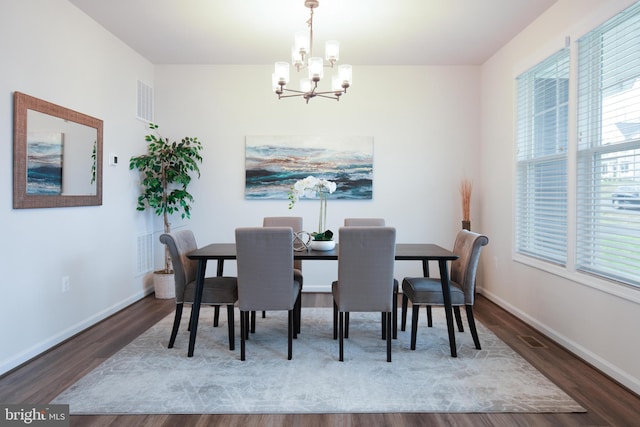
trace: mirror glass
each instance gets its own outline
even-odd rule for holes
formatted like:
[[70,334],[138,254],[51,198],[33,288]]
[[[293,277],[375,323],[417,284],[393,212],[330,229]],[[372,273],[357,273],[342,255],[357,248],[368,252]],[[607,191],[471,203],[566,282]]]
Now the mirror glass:
[[17,92],[14,95],[14,208],[37,208],[102,205],[102,120]]

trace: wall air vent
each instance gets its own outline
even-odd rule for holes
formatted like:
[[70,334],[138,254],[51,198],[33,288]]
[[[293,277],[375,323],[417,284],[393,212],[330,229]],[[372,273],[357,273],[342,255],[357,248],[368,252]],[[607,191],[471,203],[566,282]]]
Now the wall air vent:
[[153,110],[153,87],[139,80],[137,82],[137,118],[150,123],[153,122],[154,111]]
[[137,240],[137,276],[143,275],[153,270],[153,237],[152,233],[138,235]]

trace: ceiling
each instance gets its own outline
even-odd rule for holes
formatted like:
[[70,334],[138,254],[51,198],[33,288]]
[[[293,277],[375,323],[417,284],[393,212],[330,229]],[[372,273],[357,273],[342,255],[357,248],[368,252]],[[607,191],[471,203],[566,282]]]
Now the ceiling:
[[[481,64],[558,0],[321,0],[314,12],[314,35],[317,54],[324,55],[324,40],[335,39],[341,42],[340,62],[355,65],[476,65]],[[154,64],[268,64],[278,61],[289,61],[294,32],[305,30],[310,11],[301,0],[69,0],[101,25]]]

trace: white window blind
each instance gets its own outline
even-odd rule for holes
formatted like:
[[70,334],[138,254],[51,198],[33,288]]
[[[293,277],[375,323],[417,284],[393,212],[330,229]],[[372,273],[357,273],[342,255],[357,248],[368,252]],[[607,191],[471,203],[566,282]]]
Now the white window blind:
[[517,77],[517,165],[515,237],[516,252],[566,266],[567,254],[567,158],[569,67],[570,56],[568,48],[558,52],[526,72]]
[[576,266],[580,270],[640,287],[640,2],[636,4],[592,31],[579,40],[578,69],[578,93],[577,236],[576,242],[577,252]]

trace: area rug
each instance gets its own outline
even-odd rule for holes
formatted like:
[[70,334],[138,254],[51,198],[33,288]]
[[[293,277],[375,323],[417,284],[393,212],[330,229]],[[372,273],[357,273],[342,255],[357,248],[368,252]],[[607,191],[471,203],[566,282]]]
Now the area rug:
[[434,309],[433,328],[426,327],[426,317],[421,319],[416,350],[410,351],[410,331],[398,331],[398,339],[392,342],[392,363],[386,362],[386,343],[381,339],[380,314],[351,313],[349,340],[345,340],[345,362],[338,362],[338,342],[332,338],[332,310],[328,308],[304,308],[302,314],[302,331],[293,344],[293,360],[287,360],[286,312],[268,312],[264,319],[258,315],[256,333],[251,335],[246,347],[246,361],[240,361],[239,325],[236,323],[236,351],[228,350],[225,310],[221,310],[220,327],[212,328],[213,309],[202,308],[194,357],[187,358],[188,334],[186,327],[188,312],[184,316],[174,349],[167,349],[173,315],[162,320],[54,399],[52,403],[69,404],[71,414],[193,414],[437,412],[441,413],[508,412],[582,412],[586,411],[479,322],[477,326],[483,350],[476,350],[469,332],[456,332],[458,358],[451,358],[443,310]]

